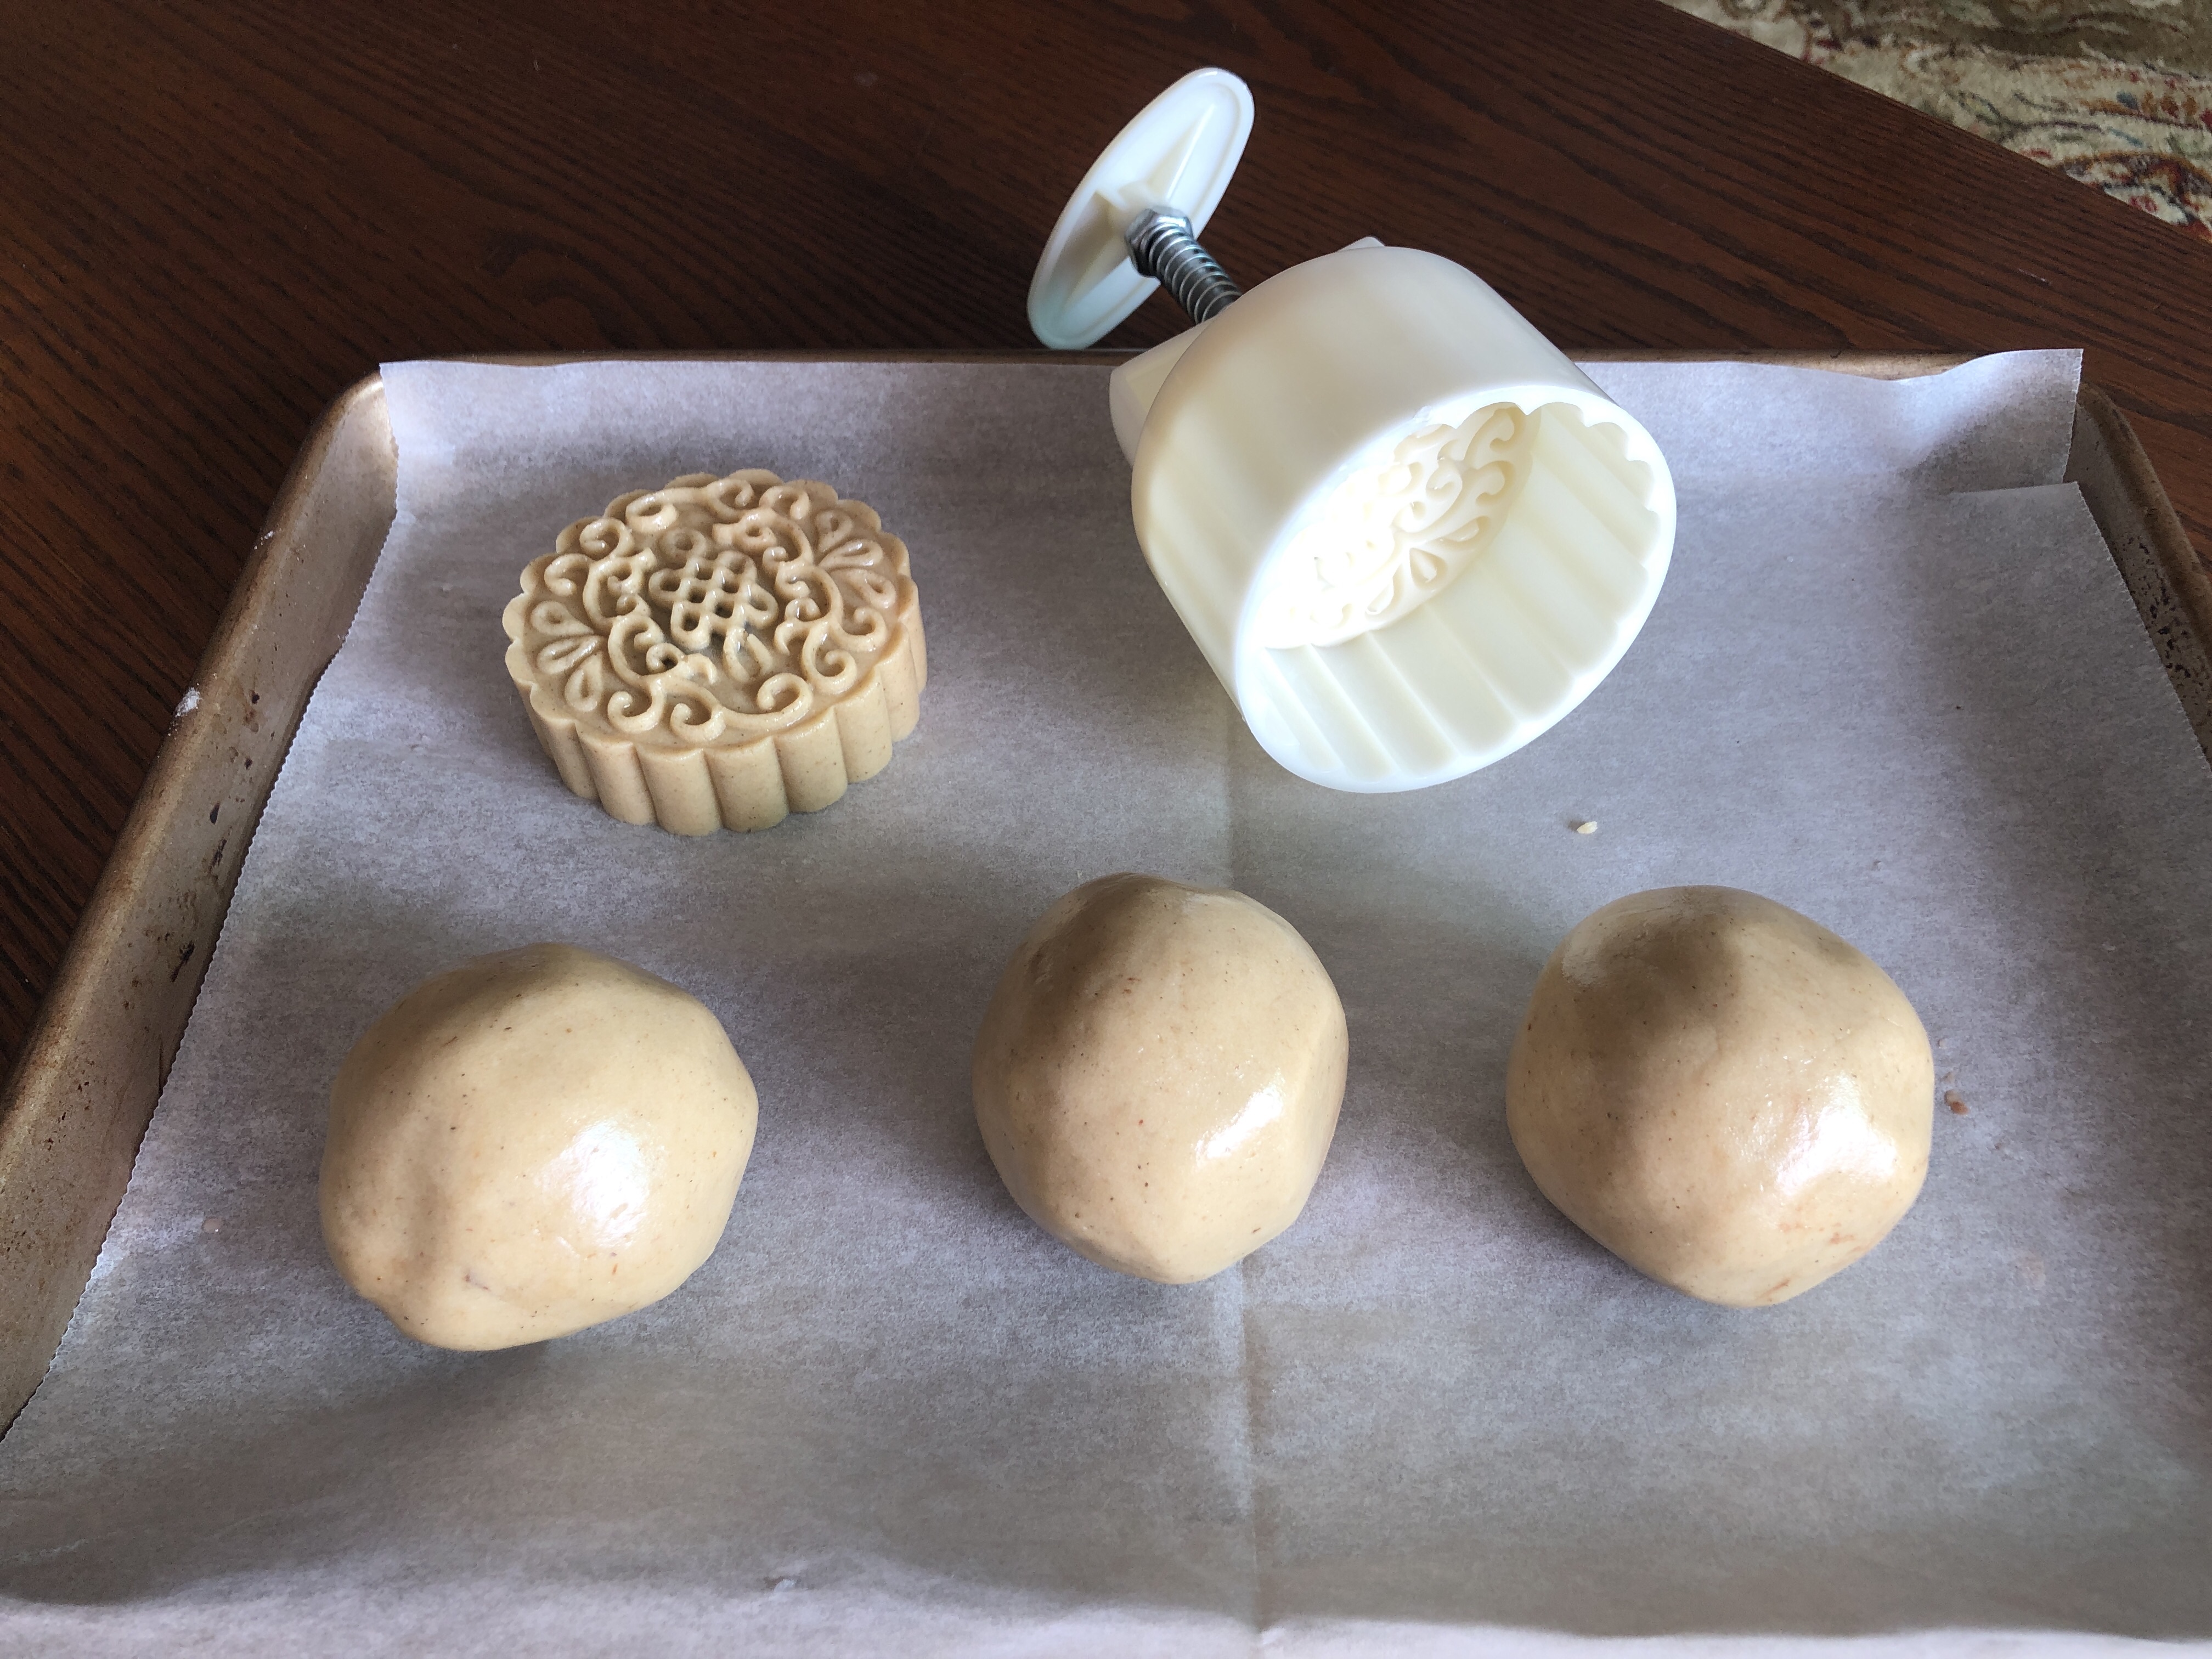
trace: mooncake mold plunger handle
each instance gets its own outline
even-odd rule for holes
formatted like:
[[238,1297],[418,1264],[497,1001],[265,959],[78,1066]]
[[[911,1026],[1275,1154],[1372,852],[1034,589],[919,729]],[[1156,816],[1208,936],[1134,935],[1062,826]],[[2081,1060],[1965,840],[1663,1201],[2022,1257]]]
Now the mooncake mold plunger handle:
[[[1127,234],[1141,216],[1154,210],[1163,221],[1180,219],[1188,240],[1201,233],[1228,187],[1252,130],[1255,106],[1246,83],[1229,71],[1211,68],[1193,71],[1170,87],[1127,124],[1091,166],[1066,205],[1039,261],[1028,295],[1028,317],[1035,336],[1054,349],[1089,347],[1134,312],[1160,286],[1158,273],[1134,260]],[[1208,258],[1214,276],[1227,280]]]

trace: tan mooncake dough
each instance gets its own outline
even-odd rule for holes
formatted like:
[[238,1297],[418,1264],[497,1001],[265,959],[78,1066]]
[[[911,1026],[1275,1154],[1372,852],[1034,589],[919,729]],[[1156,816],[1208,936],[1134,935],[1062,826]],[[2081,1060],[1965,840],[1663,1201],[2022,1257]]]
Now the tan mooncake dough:
[[1300,1213],[1329,1148],[1343,1093],[1348,1043],[1341,1005],[1321,961],[1289,923],[1243,894],[1121,873],[1084,884],[1054,902],[1021,943],[1001,977],[975,1041],[972,1075],[975,1113],[988,1151],[1012,1196],[1038,1224],[1096,1263],[1164,1284],[1194,1282],[1222,1271],[1288,1227]]
[[1583,1230],[1638,1270],[1689,1295],[1730,1306],[1768,1305],[1796,1297],[1856,1261],[1888,1233],[1917,1197],[1928,1168],[1935,1074],[1927,1034],[1905,994],[1869,958],[1826,928],[1777,902],[1741,890],[1697,885],[1644,891],[1605,905],[1573,927],[1543,969],[1510,1060],[1506,1115],[1514,1144],[1540,1191]]
[[671,1293],[708,1259],[725,1228],[755,1136],[757,1099],[749,1075],[714,1014],[684,991],[639,969],[563,944],[539,944],[480,957],[420,984],[374,1024],[346,1057],[335,1080],[319,1188],[329,1254],[345,1279],[410,1337],[450,1349],[487,1350],[554,1338],[644,1307]]

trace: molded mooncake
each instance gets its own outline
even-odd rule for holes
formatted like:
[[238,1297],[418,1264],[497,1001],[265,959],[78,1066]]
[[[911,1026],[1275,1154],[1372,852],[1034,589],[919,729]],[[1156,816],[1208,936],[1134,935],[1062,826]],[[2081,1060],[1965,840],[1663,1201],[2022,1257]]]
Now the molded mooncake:
[[541,744],[571,789],[626,823],[654,823],[681,835],[769,828],[792,811],[817,811],[889,763],[893,744],[915,729],[927,666],[918,600],[904,543],[884,532],[875,511],[823,483],[749,471],[679,477],[660,489],[628,493],[561,532],[555,551],[531,562],[504,614],[507,667]]

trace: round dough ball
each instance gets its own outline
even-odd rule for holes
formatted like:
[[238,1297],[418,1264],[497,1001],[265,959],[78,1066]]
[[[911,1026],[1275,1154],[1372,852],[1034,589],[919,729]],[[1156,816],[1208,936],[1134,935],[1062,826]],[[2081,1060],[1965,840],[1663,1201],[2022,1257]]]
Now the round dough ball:
[[1926,1031],[1902,992],[1867,956],[1808,918],[1758,895],[1722,887],[1678,887],[1639,893],[1605,905],[1572,928],[1543,969],[1510,1060],[1506,1111],[1512,1139],[1539,1189],[1579,1227],[1634,1267],[1691,1296],[1730,1306],[1771,1305],[1800,1294],[1856,1261],[1886,1236],[1914,1202],[1925,1177],[1931,1139],[1934,1066]]
[[446,1348],[481,1351],[556,1338],[647,1305],[672,1292],[709,1256],[725,1228],[755,1136],[757,1098],[749,1075],[713,1013],[682,990],[635,967],[562,944],[539,944],[480,957],[417,986],[373,1024],[348,1055],[336,1079],[319,1187],[325,1240],[340,1273],[409,1336]]
[[977,1036],[971,1073],[977,1119],[988,1151],[1013,1198],[1039,1225],[1096,1263],[1160,1283],[1190,1283],[1221,1272],[1295,1221],[1324,1163],[1341,1103],[1348,1045],[1343,1009],[1323,966],[1297,931],[1248,896],[1125,872],[1089,883],[1060,897],[1032,927],[1002,975]]

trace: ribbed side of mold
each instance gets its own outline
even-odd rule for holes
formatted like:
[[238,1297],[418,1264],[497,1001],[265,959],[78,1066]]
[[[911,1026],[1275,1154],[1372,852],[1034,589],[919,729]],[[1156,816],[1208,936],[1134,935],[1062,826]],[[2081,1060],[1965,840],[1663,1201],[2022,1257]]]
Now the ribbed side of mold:
[[901,641],[869,669],[849,694],[792,728],[745,743],[684,747],[619,735],[580,722],[529,678],[526,657],[511,645],[507,665],[539,742],[569,789],[627,823],[656,823],[675,834],[703,835],[724,828],[742,832],[773,827],[789,813],[817,811],[841,799],[849,784],[872,777],[890,763],[893,745],[915,729],[926,666],[918,613],[909,609]]

